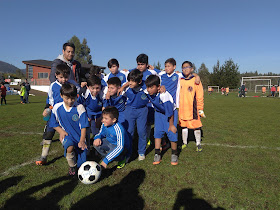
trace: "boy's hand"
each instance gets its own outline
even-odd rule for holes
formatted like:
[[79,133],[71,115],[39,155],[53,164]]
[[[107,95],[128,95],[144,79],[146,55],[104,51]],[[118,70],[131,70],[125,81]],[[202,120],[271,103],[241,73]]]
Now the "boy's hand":
[[168,131],[172,131],[175,135],[177,131],[177,128],[173,125],[169,126],[169,127]]
[[102,162],[99,164],[105,168],[107,168],[107,164],[102,161]]
[[199,85],[201,80],[200,79],[199,75],[195,74],[195,84],[198,85]]
[[121,93],[125,90],[124,89],[123,85],[122,87],[120,87],[117,93],[118,96],[122,94]]
[[128,69],[124,69],[121,71],[128,72]]
[[204,118],[206,118],[206,116],[203,110],[199,110],[199,115]]
[[81,88],[82,88],[87,85],[87,82],[81,82]]
[[160,92],[161,93],[165,93],[166,91],[166,89],[164,85],[163,85],[161,86],[160,87],[159,93]]
[[150,65],[147,67],[151,70],[154,70],[154,66]]
[[110,96],[109,92],[107,92],[105,98],[107,100],[111,99],[110,98]]
[[93,143],[93,145],[97,147],[100,146],[102,142],[101,139],[95,139]]
[[47,108],[43,111],[42,115],[45,117],[48,115],[47,109],[49,108]]
[[85,141],[81,141],[81,139],[79,143],[78,142],[78,147],[82,150],[87,149],[87,144],[86,146]]
[[62,130],[59,132],[60,136],[59,139],[61,143],[62,143],[66,135],[67,137],[68,135],[68,133],[66,131]]

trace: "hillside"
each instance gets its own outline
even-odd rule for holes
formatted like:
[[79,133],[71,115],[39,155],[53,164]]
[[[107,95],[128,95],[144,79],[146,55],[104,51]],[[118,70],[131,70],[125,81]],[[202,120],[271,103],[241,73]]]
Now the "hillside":
[[[7,73],[11,73],[15,74],[17,69],[18,69],[17,67],[11,64],[1,61],[0,62],[0,72]],[[21,69],[21,70],[24,74],[26,70],[25,69]]]

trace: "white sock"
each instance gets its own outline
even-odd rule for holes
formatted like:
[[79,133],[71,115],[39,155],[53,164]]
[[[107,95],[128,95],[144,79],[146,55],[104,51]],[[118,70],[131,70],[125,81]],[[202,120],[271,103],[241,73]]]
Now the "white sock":
[[184,128],[183,130],[182,128],[182,137],[183,143],[187,145],[188,133],[188,128]]
[[45,140],[44,138],[43,143],[43,145],[41,157],[46,158],[47,158],[49,152],[50,146],[52,142],[52,140]]
[[68,162],[68,164],[70,167],[74,167],[78,164],[77,163],[75,152],[70,152],[72,153],[66,153],[66,158]]
[[201,130],[195,130],[194,133],[196,141],[196,145],[202,144],[201,143]]

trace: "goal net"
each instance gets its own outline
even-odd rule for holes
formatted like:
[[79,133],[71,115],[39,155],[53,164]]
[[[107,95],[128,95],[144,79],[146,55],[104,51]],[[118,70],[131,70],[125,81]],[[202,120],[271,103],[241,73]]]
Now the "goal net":
[[219,93],[219,86],[208,86],[208,93],[211,89],[213,91],[211,92],[215,92]]

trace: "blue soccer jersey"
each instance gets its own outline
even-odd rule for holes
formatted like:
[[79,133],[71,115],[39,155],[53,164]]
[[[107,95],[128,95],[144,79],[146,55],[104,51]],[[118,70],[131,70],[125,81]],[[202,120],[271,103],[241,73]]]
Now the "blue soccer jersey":
[[51,116],[50,121],[50,127],[54,127],[54,128],[59,126],[66,131],[73,141],[79,142],[80,141],[81,133],[81,129],[84,128],[89,127],[89,124],[85,109],[82,104],[78,105],[76,102],[68,111],[66,108],[64,102],[59,102],[61,103],[58,103],[53,107]]
[[[145,89],[146,89],[146,87],[145,82],[147,78],[151,75],[157,75],[157,71],[148,69],[142,72],[143,73],[142,84],[142,88]],[[131,69],[131,70],[128,71],[130,72],[135,69]]]
[[[55,82],[51,83],[50,88],[49,86],[48,96],[46,102],[46,104],[48,104],[52,106],[53,106],[58,103],[63,101],[60,95],[60,91],[62,84],[60,83],[56,80]],[[67,83],[71,83],[75,85],[77,89],[77,92],[79,92],[80,88],[78,84],[74,81],[72,80],[68,80]]]
[[120,79],[121,83],[121,85],[122,85],[127,82],[126,75],[124,73],[120,72],[116,73],[118,74],[114,74],[110,73],[104,77],[104,81],[107,83],[108,80],[113,77],[118,77]]
[[96,97],[91,95],[91,94],[89,90],[90,89],[86,89],[84,93],[81,93],[81,94],[77,101],[78,103],[83,105],[86,109],[87,114],[88,118],[93,119],[97,116],[99,117],[100,116],[102,112],[103,100],[103,92],[101,91]]
[[167,92],[168,91],[170,93],[173,98],[173,101],[176,102],[176,93],[178,84],[178,80],[183,76],[180,74],[178,74],[174,72],[170,75],[169,76],[166,72],[162,72],[159,74],[161,81],[161,85],[165,86]]
[[126,105],[131,107],[134,108],[141,108],[147,106],[149,100],[143,90],[143,85],[142,87],[134,88],[135,89],[128,88],[125,93],[124,95],[127,97],[127,103]]
[[123,112],[125,109],[125,107],[127,99],[124,95],[118,95],[120,96],[114,95],[116,96],[111,96],[110,99],[105,99],[103,102],[103,107],[112,106],[116,107],[117,108],[119,112]]
[[131,153],[132,148],[131,145],[131,140],[128,135],[127,133],[120,123],[116,123],[112,125],[107,127],[102,124],[102,126],[98,134],[96,136],[95,134],[94,140],[97,139],[102,139],[106,138],[106,140],[110,143],[114,145],[116,145],[115,149],[108,154],[107,155],[103,160],[103,162],[107,164],[113,160],[121,154],[124,148],[126,148],[128,151],[129,156]]

